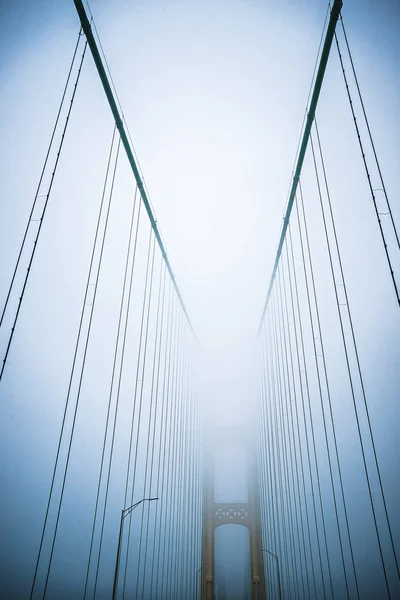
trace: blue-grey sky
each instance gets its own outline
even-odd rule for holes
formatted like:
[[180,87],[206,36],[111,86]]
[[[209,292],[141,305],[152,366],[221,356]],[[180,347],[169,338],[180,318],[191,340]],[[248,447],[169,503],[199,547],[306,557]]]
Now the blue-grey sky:
[[[244,1],[138,2],[93,0],[90,4],[175,274],[200,342],[201,401],[205,418],[227,423],[245,422],[254,405],[253,344],[274,258],[317,50],[327,7],[319,1]],[[24,583],[14,583],[18,573],[28,572],[37,544],[37,528],[43,505],[59,424],[76,324],[87,270],[112,122],[91,56],[87,56],[52,198],[45,221],[0,395],[2,427],[1,461],[6,482],[2,494],[2,522],[6,514],[13,526],[3,525],[8,549],[4,558],[6,589],[24,590]],[[329,169],[345,269],[352,302],[360,351],[390,510],[395,511],[399,489],[398,415],[400,343],[399,319],[372,210],[335,49],[333,47],[320,100],[318,117]],[[0,2],[0,134],[0,299],[5,296],[35,190],[79,26],[73,2],[29,1]],[[399,114],[400,8],[396,1],[344,1],[343,14],[395,218],[400,223],[399,182],[400,136]],[[122,199],[115,207],[110,226],[98,319],[86,393],[89,399],[78,426],[77,455],[86,447],[87,435],[97,436],[96,396],[100,396],[107,380],[104,366],[108,363],[126,240],[126,224],[132,180],[124,162],[116,188]],[[325,324],[337,398],[344,396],[343,363],[335,361],[338,344],[335,328],[329,324],[329,300],[327,292]],[[346,451],[354,446],[352,425],[339,401],[338,416],[343,425],[341,443]],[[69,499],[75,511],[87,465],[78,461]],[[310,191],[310,222],[314,249],[320,244],[320,225]],[[322,255],[316,268],[323,297],[326,280]],[[304,186],[311,188],[310,164],[305,163]],[[232,489],[231,473],[226,471],[226,489]]]

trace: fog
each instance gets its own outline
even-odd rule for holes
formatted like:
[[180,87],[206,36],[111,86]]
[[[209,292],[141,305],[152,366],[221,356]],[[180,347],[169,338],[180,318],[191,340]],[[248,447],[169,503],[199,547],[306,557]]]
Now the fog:
[[[185,442],[197,441],[203,458],[221,428],[232,432],[214,457],[215,502],[242,502],[248,497],[245,452],[252,452],[259,428],[257,334],[275,255],[327,6],[318,2],[238,0],[176,2],[91,0],[90,5],[155,215],[197,339],[182,324],[182,364],[195,363],[198,421]],[[29,597],[60,428],[114,123],[89,51],[86,56],[55,181],[0,389],[1,535],[1,599]],[[400,352],[400,320],[362,164],[336,49],[332,48],[317,114],[329,174],[340,244],[379,461],[396,545],[400,535],[397,509],[400,486],[400,452],[397,444]],[[0,153],[0,300],[4,304],[80,26],[73,2],[15,2],[0,2],[2,33],[0,38],[1,122]],[[48,598],[82,598],[87,547],[95,493],[134,194],[134,180],[121,147],[96,301],[96,307],[74,440]],[[396,2],[344,1],[343,15],[396,223],[400,224],[399,184],[400,135],[399,30],[400,9]],[[377,561],[345,371],[323,241],[309,152],[302,177],[318,291],[343,461],[362,584],[362,599],[385,597]],[[124,498],[124,470],[128,461],[129,399],[135,384],[135,372],[144,362],[138,349],[150,229],[145,210],[138,216],[137,267],[127,346],[109,506],[111,521],[106,531],[97,598],[110,597],[117,545],[118,521]],[[249,534],[243,527],[231,525],[215,529],[215,591],[224,589],[229,600],[250,597]],[[144,448],[137,467],[138,499],[146,494],[145,449],[146,428],[136,434]],[[154,294],[148,303],[155,316],[163,274],[162,258],[154,251]],[[11,313],[0,331],[2,359],[12,325]],[[251,442],[242,450],[234,432],[242,426]],[[16,308],[26,266],[25,261],[10,305]],[[151,424],[151,396],[142,418]],[[157,339],[156,319],[150,324],[149,339]],[[323,447],[321,419],[318,423],[318,448]],[[87,307],[93,303],[94,283],[91,279]],[[141,513],[136,514],[133,527],[139,532]],[[379,212],[385,212],[381,196],[377,195]],[[201,575],[200,553],[193,558]],[[157,439],[162,417],[151,434]],[[399,273],[399,256],[393,266]]]

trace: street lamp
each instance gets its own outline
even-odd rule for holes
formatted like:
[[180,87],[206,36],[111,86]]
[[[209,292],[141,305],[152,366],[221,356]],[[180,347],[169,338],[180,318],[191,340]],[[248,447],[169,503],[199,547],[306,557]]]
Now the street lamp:
[[143,498],[128,508],[122,510],[121,515],[119,535],[118,546],[116,561],[113,586],[112,600],[116,600],[117,592],[118,574],[119,570],[121,547],[122,543],[123,525],[125,517],[133,511],[137,506],[146,501],[154,501],[160,498]]
[[263,552],[267,552],[270,555],[276,560],[277,568],[278,587],[279,593],[279,600],[282,600],[281,582],[280,578],[279,561],[278,556],[266,549],[263,549]]

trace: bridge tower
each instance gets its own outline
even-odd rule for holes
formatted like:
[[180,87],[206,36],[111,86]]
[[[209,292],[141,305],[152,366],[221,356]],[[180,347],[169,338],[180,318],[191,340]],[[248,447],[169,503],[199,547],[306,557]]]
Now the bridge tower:
[[[250,446],[242,428],[219,428],[212,431],[212,439],[208,439],[205,445],[203,489],[203,518],[202,541],[201,590],[201,600],[215,600],[215,570],[214,549],[215,531],[218,526],[229,524],[238,524],[246,527],[249,531],[250,553],[250,567],[252,594],[252,600],[266,600],[266,595],[264,571],[264,562],[262,546],[261,519],[259,490],[256,454]],[[246,458],[247,476],[247,502],[215,502],[214,473],[214,458],[217,449],[233,439],[241,447]]]

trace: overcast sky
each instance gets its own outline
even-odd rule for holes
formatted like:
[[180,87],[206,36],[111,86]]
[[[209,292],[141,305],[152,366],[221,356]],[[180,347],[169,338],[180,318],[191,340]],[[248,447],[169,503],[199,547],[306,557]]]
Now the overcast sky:
[[[165,2],[159,1],[93,0],[90,4],[160,228],[201,348],[201,399],[207,422],[211,415],[219,422],[244,422],[254,397],[253,345],[273,263],[315,61],[327,7],[319,1],[266,0]],[[52,401],[55,391],[65,386],[66,367],[74,340],[72,328],[80,304],[97,213],[105,161],[113,125],[91,57],[87,56],[55,187],[43,229],[0,396],[5,435],[1,460],[22,476],[10,486],[3,512],[18,513],[14,495],[35,494],[36,484],[28,475],[30,451],[42,434],[43,423],[57,430],[59,413]],[[79,26],[73,2],[0,0],[0,133],[0,298],[5,297],[35,190]],[[334,47],[320,99],[319,122],[331,171],[343,250],[377,435],[392,507],[399,487],[396,447],[400,322],[380,243]],[[344,1],[343,14],[395,217],[399,224],[400,96],[400,7],[397,1]],[[124,245],[121,233],[126,216],[122,205],[113,218],[105,276],[104,319],[117,301],[116,282],[122,268]],[[121,195],[134,188],[126,164],[119,183]],[[48,444],[34,460],[37,470],[44,456],[50,462],[51,435],[47,431]],[[106,324],[97,344],[108,344]],[[314,243],[318,244],[318,228],[315,222]]]

